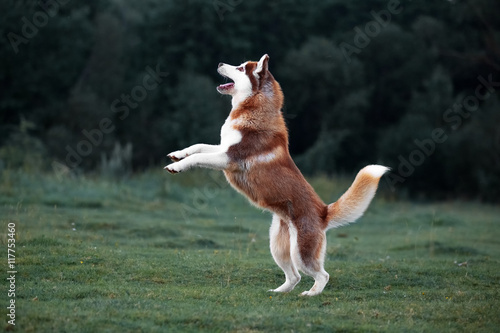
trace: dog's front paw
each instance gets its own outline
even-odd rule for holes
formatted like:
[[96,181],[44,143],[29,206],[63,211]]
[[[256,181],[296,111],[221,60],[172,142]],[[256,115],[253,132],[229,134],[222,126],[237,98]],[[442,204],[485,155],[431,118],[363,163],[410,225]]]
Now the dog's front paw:
[[166,166],[163,168],[169,172],[169,173],[174,174],[178,173],[183,171],[180,164],[178,163],[173,163],[171,164]]
[[183,159],[189,155],[183,151],[176,151],[167,155],[172,161],[177,162]]

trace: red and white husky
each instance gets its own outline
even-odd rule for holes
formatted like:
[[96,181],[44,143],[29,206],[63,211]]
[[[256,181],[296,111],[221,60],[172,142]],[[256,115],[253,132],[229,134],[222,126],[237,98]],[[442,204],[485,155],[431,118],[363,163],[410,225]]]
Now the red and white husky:
[[312,288],[301,295],[313,296],[322,292],[329,279],[329,275],[324,269],[323,265],[326,247],[326,230],[353,222],[364,213],[375,193],[380,179],[389,168],[378,165],[371,165],[364,168],[359,172],[350,188],[334,203],[327,205],[321,200],[293,162],[288,150],[288,133],[281,110],[283,103],[283,96],[280,86],[268,69],[269,55],[265,55],[257,62],[249,61],[237,66],[220,63],[218,67],[218,73],[234,81],[217,87],[219,93],[232,95],[232,109],[221,130],[221,140],[219,145],[196,144],[180,151],[171,152],[168,156],[175,162],[164,168],[173,174],[195,167],[202,167],[223,170],[228,182],[254,204],[273,213],[272,224],[270,228],[270,247],[273,258],[285,274],[286,281],[272,292],[289,292],[297,285],[301,278],[299,270],[314,278],[315,282]]

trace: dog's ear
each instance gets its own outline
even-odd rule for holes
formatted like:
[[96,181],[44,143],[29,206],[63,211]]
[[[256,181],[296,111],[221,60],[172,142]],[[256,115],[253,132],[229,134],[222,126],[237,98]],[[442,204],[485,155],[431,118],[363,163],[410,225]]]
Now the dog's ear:
[[268,71],[268,65],[269,57],[266,53],[265,55],[263,55],[259,61],[255,70],[254,69],[254,74],[257,75],[259,75]]

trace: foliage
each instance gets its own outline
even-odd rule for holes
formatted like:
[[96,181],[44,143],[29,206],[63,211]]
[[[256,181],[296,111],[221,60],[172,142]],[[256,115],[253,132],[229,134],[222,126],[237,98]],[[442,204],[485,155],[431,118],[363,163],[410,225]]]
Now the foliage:
[[[135,170],[159,164],[168,152],[199,141],[217,142],[220,125],[230,109],[230,102],[216,93],[215,86],[222,80],[215,70],[219,61],[234,64],[271,54],[270,68],[285,92],[285,116],[290,129],[290,150],[307,173],[352,173],[368,163],[383,163],[393,167],[392,189],[430,198],[456,197],[481,199],[498,202],[500,177],[499,125],[497,118],[500,62],[499,3],[495,0],[402,2],[394,9],[387,0],[354,1],[334,0],[311,2],[294,0],[256,1],[149,0],[138,2],[128,0],[80,2],[72,1],[22,1],[7,0],[0,3],[0,10],[5,14],[0,25],[2,36],[0,43],[0,145],[9,148],[22,118],[36,125],[25,133],[43,146],[47,158],[69,168],[73,173],[99,169],[103,154],[110,156],[117,142],[130,142],[134,148],[131,162]],[[427,139],[435,128],[443,128],[448,136],[408,177],[399,172],[402,157],[407,159],[416,148],[413,141]],[[455,103],[464,103],[484,81],[491,81],[489,88],[478,88],[484,98],[478,100],[478,111],[464,117],[453,108]],[[102,119],[110,119],[109,131],[100,130]],[[150,81],[151,71],[158,71],[168,74]],[[95,133],[93,142],[84,133]]]
[[37,172],[46,168],[45,163],[47,153],[43,144],[38,138],[30,136],[28,133],[29,129],[35,128],[35,124],[32,123],[21,117],[21,122],[18,128],[10,134],[4,145],[0,147],[0,171],[4,169],[12,169],[21,170],[25,172]]

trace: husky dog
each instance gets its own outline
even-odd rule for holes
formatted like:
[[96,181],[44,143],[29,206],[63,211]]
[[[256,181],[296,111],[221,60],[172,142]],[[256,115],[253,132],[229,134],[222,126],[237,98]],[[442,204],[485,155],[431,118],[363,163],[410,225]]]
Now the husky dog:
[[270,247],[273,258],[285,274],[286,281],[277,288],[269,291],[280,292],[289,292],[298,284],[301,278],[300,271],[314,278],[315,282],[311,289],[300,294],[311,296],[320,294],[329,280],[329,275],[324,269],[324,259],[326,248],[326,233],[328,229],[348,224],[361,217],[374,196],[380,179],[389,168],[378,165],[368,165],[359,172],[350,188],[334,203],[328,205],[323,202],[303,176],[291,158],[288,148],[288,133],[281,110],[283,103],[283,94],[279,84],[268,69],[269,56],[265,54],[258,62],[249,61],[237,66],[219,63],[217,73],[234,81],[217,86],[218,93],[232,95],[232,109],[221,129],[221,140],[219,145],[198,144],[171,153],[167,156],[175,162],[164,168],[171,173],[178,173],[194,167],[201,167],[222,170],[228,182],[239,192],[246,196],[250,202],[259,207],[270,211],[273,215],[270,231]]

